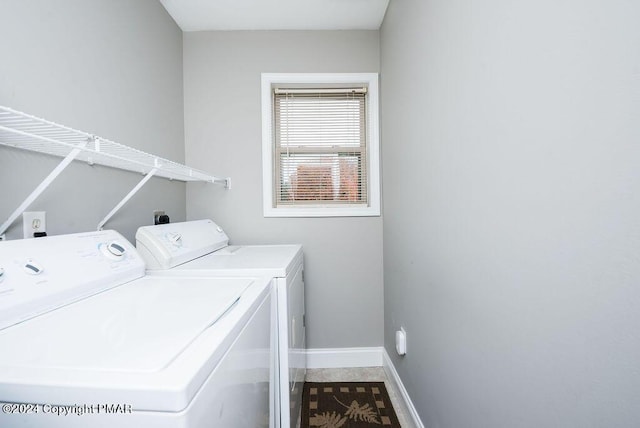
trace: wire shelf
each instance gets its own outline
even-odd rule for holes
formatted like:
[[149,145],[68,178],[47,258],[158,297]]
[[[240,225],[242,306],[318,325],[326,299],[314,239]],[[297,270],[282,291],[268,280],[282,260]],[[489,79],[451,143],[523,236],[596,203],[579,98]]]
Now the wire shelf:
[[187,181],[199,181],[213,183],[222,183],[228,187],[230,179],[216,177],[201,171],[85,132],[74,129],[6,107],[0,105],[0,144],[7,146],[62,157],[66,157],[73,149],[80,149],[80,153],[74,159],[90,163],[145,174],[156,168],[154,175],[172,180]]

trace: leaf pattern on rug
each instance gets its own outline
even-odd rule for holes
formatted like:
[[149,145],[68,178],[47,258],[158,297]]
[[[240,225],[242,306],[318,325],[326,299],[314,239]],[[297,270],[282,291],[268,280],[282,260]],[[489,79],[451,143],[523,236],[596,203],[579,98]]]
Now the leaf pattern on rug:
[[367,422],[376,424],[380,424],[377,418],[377,414],[370,405],[369,402],[361,406],[355,399],[344,414],[355,421],[361,420]]
[[360,406],[356,400],[353,400],[350,406],[346,405],[342,402],[334,395],[334,399],[340,404],[348,410],[344,414],[354,421],[358,421],[358,420],[375,424],[380,424],[377,418],[377,412],[371,407],[369,403],[365,403],[364,405]]
[[343,426],[346,422],[347,418],[342,416],[334,411],[330,415],[329,412],[325,412],[322,414],[317,414],[313,417],[315,418],[314,425],[323,428],[339,428]]

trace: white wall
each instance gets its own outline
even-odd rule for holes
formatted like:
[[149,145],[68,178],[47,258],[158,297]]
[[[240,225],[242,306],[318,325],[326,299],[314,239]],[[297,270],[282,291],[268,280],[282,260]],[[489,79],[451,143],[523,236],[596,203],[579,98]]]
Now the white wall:
[[408,355],[392,358],[427,427],[633,427],[640,421],[640,309],[640,3],[617,0],[515,1],[407,0],[391,2],[381,32],[384,205],[385,347],[393,355],[393,332],[402,325],[408,332]]
[[255,32],[197,32],[184,34],[184,58],[186,159],[189,164],[222,176],[232,176],[232,189],[228,191],[200,185],[187,185],[187,215],[189,219],[212,218],[225,228],[233,243],[257,244],[264,243],[299,243],[304,245],[308,346],[315,348],[367,346],[380,346],[383,340],[382,269],[382,221],[381,217],[357,218],[264,218],[262,212],[261,113],[260,85],[262,72],[377,72],[379,68],[379,33],[375,31],[331,31],[309,32],[284,31],[278,32],[259,31]]
[[[158,1],[152,0],[129,1],[125,0],[3,0],[0,4],[0,104],[82,130],[180,162],[184,160],[182,64],[182,33]],[[47,227],[49,234],[71,233],[95,229],[98,223],[141,178],[138,174],[74,163],[28,210],[47,210]],[[0,223],[7,217],[57,164],[60,159],[0,147],[0,185],[3,191],[0,206]],[[174,220],[185,219],[185,184],[154,178],[105,227],[117,229],[131,240],[138,225],[150,224],[153,208],[165,208]],[[22,237],[22,218],[7,233],[10,238]]]

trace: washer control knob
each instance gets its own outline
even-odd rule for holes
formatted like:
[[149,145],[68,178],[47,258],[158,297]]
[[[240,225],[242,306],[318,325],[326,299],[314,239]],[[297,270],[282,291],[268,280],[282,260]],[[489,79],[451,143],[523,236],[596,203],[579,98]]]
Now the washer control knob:
[[124,246],[115,241],[109,243],[106,245],[102,245],[101,248],[102,252],[107,256],[113,258],[119,258],[125,255],[126,249]]
[[182,237],[181,234],[177,233],[173,232],[175,233],[169,233],[167,236],[168,240],[173,244],[176,245],[180,245]]
[[37,275],[41,274],[44,269],[41,265],[32,259],[28,259],[23,266],[23,268],[24,272],[31,275]]

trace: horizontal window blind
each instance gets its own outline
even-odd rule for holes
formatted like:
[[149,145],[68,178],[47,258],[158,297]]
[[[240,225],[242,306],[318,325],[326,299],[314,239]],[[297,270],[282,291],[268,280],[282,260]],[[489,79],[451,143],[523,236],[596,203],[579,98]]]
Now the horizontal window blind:
[[332,88],[328,89],[312,88],[296,89],[274,88],[274,183],[274,206],[309,205],[368,205],[367,181],[366,124],[366,88]]

